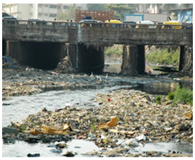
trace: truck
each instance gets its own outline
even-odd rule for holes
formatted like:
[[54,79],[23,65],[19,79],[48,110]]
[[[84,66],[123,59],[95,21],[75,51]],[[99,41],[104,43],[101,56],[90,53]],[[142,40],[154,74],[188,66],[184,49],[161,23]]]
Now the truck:
[[83,19],[87,17],[91,17],[91,19],[96,20],[98,20],[104,22],[109,19],[113,19],[114,15],[114,11],[98,11],[82,10],[76,10],[75,22],[77,22],[77,23]]

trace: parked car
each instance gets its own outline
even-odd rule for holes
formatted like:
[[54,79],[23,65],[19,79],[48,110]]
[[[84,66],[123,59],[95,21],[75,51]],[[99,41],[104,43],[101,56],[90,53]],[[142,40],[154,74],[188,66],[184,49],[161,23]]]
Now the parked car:
[[[122,24],[123,23],[119,20],[106,20],[105,23],[113,23],[112,26],[113,27],[117,27],[118,25],[118,24]],[[105,25],[108,27],[110,25]],[[119,25],[119,26],[120,27],[122,26]]]
[[[78,22],[81,24],[81,27],[89,27],[91,23],[102,23],[102,21],[89,19],[84,19]],[[97,24],[97,26],[98,26],[98,25]]]
[[[123,21],[123,24],[126,24],[128,27],[132,26],[134,29],[136,26],[136,22],[132,21]],[[130,25],[130,24],[134,24],[134,25]]]
[[1,18],[3,19],[7,19],[16,20],[18,19],[12,16],[5,16],[3,17]]
[[[149,25],[152,24],[156,24],[154,22],[150,21],[138,21],[137,20],[136,25],[137,23],[136,28],[155,28],[155,25]],[[141,25],[144,24],[146,25]]]
[[180,25],[182,24],[178,21],[165,21],[163,24],[162,29],[167,29],[165,28],[169,29],[171,26],[174,28],[172,29],[182,29],[182,26],[173,26],[172,25]]
[[[8,19],[11,20],[16,20],[18,19],[12,16],[5,16],[1,18],[3,19],[2,20]],[[12,23],[12,24],[16,22],[12,21],[8,21],[5,23]]]

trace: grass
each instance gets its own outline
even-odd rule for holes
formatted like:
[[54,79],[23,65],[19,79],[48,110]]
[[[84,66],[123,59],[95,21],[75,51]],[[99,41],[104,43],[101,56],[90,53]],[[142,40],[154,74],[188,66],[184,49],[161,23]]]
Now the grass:
[[185,88],[180,88],[180,86],[178,86],[178,88],[174,91],[173,95],[174,93],[173,104],[174,104],[180,100],[181,101],[185,103],[186,104],[191,104],[189,105],[193,106],[193,90]]
[[109,47],[105,50],[104,54],[105,52],[105,55],[109,55],[107,56],[112,55],[122,55],[123,53],[123,47],[121,46],[117,48],[113,47]]
[[155,50],[149,54],[146,55],[146,60],[153,63],[165,64],[168,65],[172,64],[176,64],[178,65],[179,63],[179,59],[180,51],[179,49],[175,50],[177,51],[171,50],[169,54],[168,49],[158,49],[156,50]]

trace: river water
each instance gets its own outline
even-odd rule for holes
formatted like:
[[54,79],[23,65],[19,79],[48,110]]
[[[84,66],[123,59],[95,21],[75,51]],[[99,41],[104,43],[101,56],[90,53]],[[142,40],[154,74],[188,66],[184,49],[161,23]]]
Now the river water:
[[[107,87],[95,89],[70,90],[60,91],[51,91],[39,94],[28,96],[11,97],[10,99],[4,100],[2,102],[2,127],[8,126],[10,123],[10,121],[17,122],[22,122],[22,120],[30,114],[34,114],[40,111],[44,106],[49,110],[55,110],[55,108],[64,108],[67,104],[71,104],[72,106],[85,107],[94,107],[98,106],[93,100],[97,93],[107,93],[121,88],[126,89],[138,89],[150,93],[150,91],[153,93],[166,94],[171,91],[170,84],[165,83],[164,86],[162,83],[140,84],[136,84],[132,85],[125,83],[119,82],[117,86],[111,87]],[[35,144],[31,144],[21,141],[16,141],[12,144],[2,144],[2,157],[26,157],[28,153],[40,153],[41,157],[58,157],[62,155],[59,153],[53,153],[49,147],[46,146],[49,144],[40,144],[42,143]],[[156,150],[167,153],[169,149],[172,150],[178,151],[192,155],[193,153],[193,146],[188,144],[166,143],[149,143],[144,146],[141,150],[146,151]],[[76,156],[81,157],[83,153],[89,152],[95,150],[101,150],[92,141],[80,140],[74,140],[67,142],[68,146],[63,152],[67,150],[77,152]],[[139,152],[140,148],[134,148],[131,152]],[[175,83],[171,89],[175,88],[180,84]],[[161,86],[162,89],[157,88]]]

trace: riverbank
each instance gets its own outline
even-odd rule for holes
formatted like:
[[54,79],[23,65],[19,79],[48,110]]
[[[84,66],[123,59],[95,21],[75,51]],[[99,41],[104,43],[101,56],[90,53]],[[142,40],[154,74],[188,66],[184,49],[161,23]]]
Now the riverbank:
[[[64,107],[48,110],[47,106],[35,114],[31,114],[22,121],[22,123],[13,122],[8,127],[3,129],[3,138],[4,142],[9,142],[16,139],[30,143],[37,143],[37,142],[53,144],[55,142],[62,141],[66,143],[74,139],[83,139],[88,141],[92,141],[103,150],[87,153],[85,155],[106,156],[135,156],[150,156],[181,156],[189,156],[189,155],[154,152],[135,154],[131,154],[131,147],[139,146],[141,143],[148,144],[158,142],[193,143],[192,107],[181,102],[172,106],[170,101],[166,99],[166,95],[161,97],[162,102],[158,104],[154,101],[157,95],[153,95],[143,92],[130,89],[114,91],[106,94],[98,94],[94,100],[99,106],[97,107],[81,108],[79,104],[73,106],[70,104],[64,104]],[[2,71],[2,95],[4,100],[13,96],[31,95],[48,91],[57,90],[65,90],[69,89],[77,91],[77,89],[115,86],[120,82],[131,84],[145,84],[159,82],[166,83],[186,81],[178,77],[162,76],[143,75],[133,76],[123,76],[115,74],[93,75],[95,74],[74,74],[58,73],[53,70],[45,71],[38,69],[21,67],[14,69],[5,67]],[[57,151],[64,149],[62,148],[57,147]],[[193,81],[193,79],[188,79],[188,81]],[[124,143],[118,143],[122,141]]]
[[[100,106],[93,108],[81,108],[79,106],[71,106],[70,104],[66,104],[63,108],[55,108],[55,110],[47,110],[47,106],[36,114],[32,114],[25,118],[21,124],[14,122],[9,127],[13,128],[12,132],[16,134],[3,134],[4,141],[9,141],[13,139],[23,140],[30,143],[34,143],[39,142],[52,144],[58,141],[62,141],[66,143],[71,140],[76,139],[83,139],[89,141],[94,141],[99,148],[105,148],[101,151],[97,151],[86,153],[86,155],[105,156],[135,156],[133,157],[140,156],[158,156],[156,157],[165,156],[189,156],[189,155],[165,153],[157,152],[153,152],[130,154],[131,150],[130,147],[138,147],[140,142],[147,144],[159,142],[189,143],[193,143],[192,106],[186,105],[182,103],[178,103],[173,106],[171,105],[171,101],[167,100],[166,96],[161,96],[161,101],[158,105],[155,101],[156,96],[144,92],[133,90],[119,90],[104,94],[98,94],[94,100]],[[63,151],[64,146],[59,149]]]

